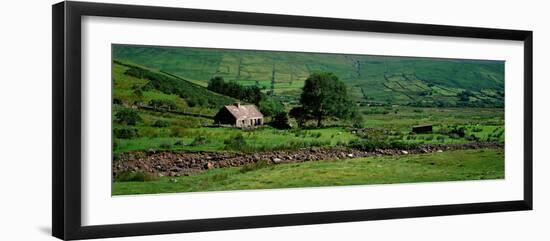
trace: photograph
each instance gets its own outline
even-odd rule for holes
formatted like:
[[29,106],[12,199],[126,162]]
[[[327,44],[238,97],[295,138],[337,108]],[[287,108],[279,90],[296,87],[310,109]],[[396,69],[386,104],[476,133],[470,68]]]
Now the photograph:
[[111,44],[112,96],[112,195],[123,195],[268,189],[322,187],[380,184],[463,181],[505,179],[504,163],[504,80],[505,60],[433,58],[410,56],[388,56],[342,53],[327,53],[140,45]]

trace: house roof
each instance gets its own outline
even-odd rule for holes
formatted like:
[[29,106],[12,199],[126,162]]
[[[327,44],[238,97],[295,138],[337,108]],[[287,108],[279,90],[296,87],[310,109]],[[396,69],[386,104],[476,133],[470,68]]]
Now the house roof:
[[243,105],[237,104],[235,105],[228,105],[224,106],[236,119],[240,119],[259,118],[263,118],[263,114],[259,111],[255,105]]
[[414,128],[429,127],[433,126],[433,124],[432,124],[422,124],[418,125],[412,127]]

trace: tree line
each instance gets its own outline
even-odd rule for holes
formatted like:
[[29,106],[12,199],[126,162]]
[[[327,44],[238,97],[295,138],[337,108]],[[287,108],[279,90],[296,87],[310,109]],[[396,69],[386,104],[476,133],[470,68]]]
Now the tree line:
[[258,105],[264,116],[273,116],[272,125],[282,128],[288,128],[288,116],[295,118],[301,127],[309,120],[315,120],[318,128],[322,126],[322,121],[327,118],[332,117],[344,119],[358,119],[362,116],[357,112],[357,108],[347,94],[347,86],[336,75],[330,72],[319,72],[317,73],[312,73],[305,81],[300,98],[300,105],[291,109],[289,113],[285,111],[283,103],[272,99],[263,94],[258,86],[243,86],[234,81],[226,81],[221,77],[215,77],[210,80],[207,88],[212,91]]
[[262,99],[265,99],[265,95],[262,93],[260,88],[256,86],[243,86],[235,81],[226,81],[221,77],[217,76],[209,80],[207,88],[212,91],[218,93],[228,96],[251,103],[258,105]]

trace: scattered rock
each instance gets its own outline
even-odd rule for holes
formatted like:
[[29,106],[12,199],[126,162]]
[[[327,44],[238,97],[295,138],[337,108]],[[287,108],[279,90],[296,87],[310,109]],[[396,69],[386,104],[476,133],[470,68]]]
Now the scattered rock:
[[373,151],[367,151],[343,147],[324,148],[320,147],[306,148],[292,151],[288,150],[282,151],[275,151],[259,152],[251,154],[224,153],[204,152],[183,152],[169,151],[159,152],[152,149],[148,151],[140,151],[124,153],[120,153],[120,160],[112,163],[113,175],[126,171],[146,171],[159,176],[184,176],[196,174],[206,170],[214,168],[235,167],[257,162],[261,160],[269,160],[273,163],[284,163],[291,162],[296,163],[308,161],[335,160],[373,156],[427,153],[440,153],[446,150],[457,150],[487,148],[503,148],[504,145],[500,143],[479,142],[477,143],[455,144],[424,144],[415,149],[408,150],[392,149],[376,149]]
[[214,168],[214,164],[210,162],[207,162],[204,167],[206,168],[204,169],[213,169]]

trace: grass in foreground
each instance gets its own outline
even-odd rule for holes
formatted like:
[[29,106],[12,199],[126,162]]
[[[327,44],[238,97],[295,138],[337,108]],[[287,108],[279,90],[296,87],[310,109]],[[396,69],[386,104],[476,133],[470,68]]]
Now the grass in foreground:
[[[292,149],[289,145],[301,147],[316,146],[334,146],[338,144],[345,144],[352,140],[359,138],[343,128],[337,127],[330,127],[311,130],[280,130],[266,126],[266,127],[245,131],[235,128],[210,127],[194,128],[186,128],[180,129],[177,133],[177,137],[144,137],[133,139],[116,139],[117,145],[113,152],[117,153],[129,151],[155,149],[156,150],[175,150],[198,151],[209,151],[213,152],[226,151],[224,142],[234,136],[240,134],[245,138],[247,145],[248,151],[267,151],[271,150]],[[204,143],[194,145],[192,144],[197,137],[202,137],[205,139]],[[183,145],[174,145],[177,141],[181,141]],[[164,128],[167,132],[171,132],[168,128]],[[146,128],[139,127],[143,132]],[[166,148],[162,144],[168,144]]]
[[113,182],[112,195],[167,193],[187,192],[282,188],[331,186],[425,182],[494,179],[504,179],[504,151],[500,149],[481,149],[479,150],[464,150],[439,153],[412,155],[359,158],[341,161],[324,161],[271,165],[259,164],[233,168],[213,169],[197,175],[180,177],[163,177],[155,181],[143,182]]

